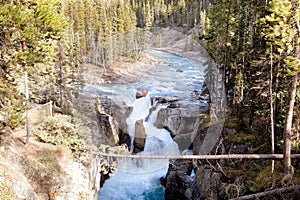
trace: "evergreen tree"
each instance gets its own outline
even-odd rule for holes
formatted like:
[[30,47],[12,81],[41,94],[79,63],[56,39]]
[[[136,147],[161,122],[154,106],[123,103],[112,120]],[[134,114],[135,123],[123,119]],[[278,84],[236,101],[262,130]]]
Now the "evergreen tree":
[[273,58],[272,62],[277,68],[277,72],[276,76],[287,77],[291,77],[291,83],[286,83],[285,81],[281,81],[280,85],[284,85],[281,91],[275,91],[278,93],[288,91],[286,111],[284,123],[284,155],[285,173],[290,173],[291,167],[290,155],[291,147],[290,141],[293,134],[292,131],[292,124],[295,98],[299,71],[300,73],[300,59],[299,55],[300,51],[300,31],[299,21],[300,11],[299,2],[288,0],[271,0],[269,4],[268,10],[270,13],[260,20],[263,26],[262,34],[266,42],[265,58],[267,59],[271,57]]
[[[55,85],[57,70],[55,66],[56,59],[56,52],[59,41],[64,42],[63,31],[67,25],[64,16],[60,13],[59,6],[59,1],[53,0],[36,1],[32,0],[25,3],[17,1],[0,3],[1,8],[0,13],[1,41],[3,41],[1,51],[1,79],[1,88],[9,88],[9,92],[1,89],[0,93],[1,101],[0,105],[1,111],[5,113],[5,124],[13,128],[18,126],[22,120],[22,115],[25,108],[23,105],[24,99],[22,95],[24,91],[20,91],[20,88],[23,84],[23,75],[26,71],[29,75],[30,85],[30,94],[31,100],[38,103],[47,100],[49,95],[46,91],[49,90],[53,92],[57,89]],[[40,93],[44,91],[44,97]]]

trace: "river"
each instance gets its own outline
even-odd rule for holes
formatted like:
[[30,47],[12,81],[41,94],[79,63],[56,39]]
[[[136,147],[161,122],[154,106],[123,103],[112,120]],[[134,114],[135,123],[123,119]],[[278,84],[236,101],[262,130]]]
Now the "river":
[[[132,111],[126,121],[128,129],[127,131],[131,138],[131,144],[134,136],[135,121],[143,118],[143,124],[145,128],[146,138],[145,149],[137,154],[158,155],[180,155],[181,153],[179,146],[172,138],[170,132],[163,128],[156,128],[154,125],[157,119],[157,115],[160,110],[168,107],[168,103],[157,103],[151,101],[152,97],[176,97],[182,102],[189,102],[191,111],[195,113],[199,112],[201,104],[207,103],[194,96],[201,94],[204,82],[204,71],[207,67],[202,64],[192,60],[164,52],[153,50],[148,50],[147,53],[159,59],[163,60],[162,64],[154,71],[144,76],[141,76],[137,82],[125,84],[86,85],[84,90],[88,92],[105,94],[115,102],[122,102],[133,108]],[[105,183],[99,192],[99,200],[113,199],[114,200],[137,199],[164,200],[164,188],[160,182],[160,178],[164,177],[168,170],[169,160],[160,160],[142,159],[138,160],[132,159],[120,159],[118,168]],[[136,89],[145,89],[149,92],[147,96],[139,99],[135,98]]]

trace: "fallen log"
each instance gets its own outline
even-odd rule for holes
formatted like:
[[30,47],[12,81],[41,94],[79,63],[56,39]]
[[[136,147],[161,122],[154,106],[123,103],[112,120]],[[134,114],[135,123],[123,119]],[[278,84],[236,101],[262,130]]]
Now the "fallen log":
[[[155,155],[157,156],[151,155],[128,155],[112,154],[108,154],[96,152],[94,153],[101,156],[127,158],[154,159],[189,159],[208,160],[229,159],[283,159],[283,154],[236,154],[216,155]],[[291,158],[300,158],[300,154],[291,154]]]
[[267,191],[254,194],[252,194],[231,199],[229,200],[242,200],[257,199],[261,197],[278,193],[285,193],[293,191],[295,191],[299,192],[300,188],[300,185],[296,185],[294,186],[278,188],[271,190]]

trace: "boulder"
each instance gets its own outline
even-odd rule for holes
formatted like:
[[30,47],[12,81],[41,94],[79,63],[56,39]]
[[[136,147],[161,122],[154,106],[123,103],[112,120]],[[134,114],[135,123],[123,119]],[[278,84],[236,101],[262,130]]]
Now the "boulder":
[[144,149],[146,138],[145,129],[143,125],[143,119],[141,119],[135,122],[135,132],[134,143],[134,147],[133,152],[136,153],[143,151]]
[[176,160],[171,166],[170,164],[169,170],[164,181],[166,190],[165,193],[165,199],[168,200],[178,199],[187,200],[196,200],[200,199],[200,194],[197,187],[195,176],[191,176],[192,168],[192,161],[188,160]]
[[[201,122],[200,118],[197,116],[198,110],[197,112],[191,111],[187,109],[182,106],[183,107],[177,108],[167,108],[160,110],[158,114],[157,120],[154,125],[158,128],[164,128],[168,130],[171,134],[173,138],[177,143],[179,145],[179,149],[182,151],[188,148],[192,143],[196,134],[198,127]],[[195,109],[196,110],[200,108]]]
[[136,99],[138,99],[144,97],[148,94],[148,91],[144,89],[145,90],[138,90],[136,93]]
[[[209,163],[205,161],[201,161],[194,162],[194,166],[197,186],[200,193],[202,199],[214,199],[219,200],[226,199],[226,188],[228,185],[229,180],[224,173],[222,173],[216,165],[216,161],[212,160]],[[209,154],[226,154],[225,148],[223,143],[220,143],[218,134],[219,129],[213,126],[209,127],[204,126],[198,130],[193,142],[193,154],[195,155],[204,154],[202,155]],[[223,160],[220,160],[218,162],[222,164]],[[217,138],[212,137],[214,136],[218,136]]]
[[179,97],[174,96],[172,97],[153,97],[151,98],[152,102],[155,102],[156,101],[160,103],[166,103],[175,102],[180,100]]
[[228,185],[221,180],[224,179],[224,175],[219,171],[217,171],[211,166],[207,164],[199,164],[196,168],[195,173],[196,171],[196,181],[199,193],[201,194],[201,198],[204,199],[208,199],[219,200],[226,199],[226,186]]

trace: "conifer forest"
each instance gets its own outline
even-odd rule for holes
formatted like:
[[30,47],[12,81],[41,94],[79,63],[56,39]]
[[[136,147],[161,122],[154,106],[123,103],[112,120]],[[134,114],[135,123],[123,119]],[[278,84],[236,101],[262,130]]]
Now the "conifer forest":
[[[300,154],[300,0],[0,0],[0,146],[5,143],[3,138],[26,126],[25,112],[35,106],[52,101],[57,113],[73,117],[74,97],[82,88],[85,65],[91,65],[106,72],[116,62],[120,62],[126,58],[126,62],[134,63],[142,60],[148,47],[148,36],[155,29],[175,30],[192,37],[194,41],[202,46],[216,65],[222,76],[222,80],[225,86],[226,111],[225,130],[235,129],[237,133],[230,136],[221,136],[224,144],[228,143],[243,144],[249,142],[252,146],[248,154],[281,154],[284,158],[272,160],[235,160],[211,161],[213,166],[226,178],[227,185],[222,199],[298,199],[300,195],[300,158],[292,156]],[[5,194],[0,167],[0,200]],[[265,196],[254,196],[248,198],[244,195],[261,194],[277,188],[278,190]],[[283,193],[281,188],[291,188]],[[28,87],[29,91],[25,92],[24,87]],[[25,77],[28,83],[24,84]],[[206,199],[219,199],[213,197]]]

